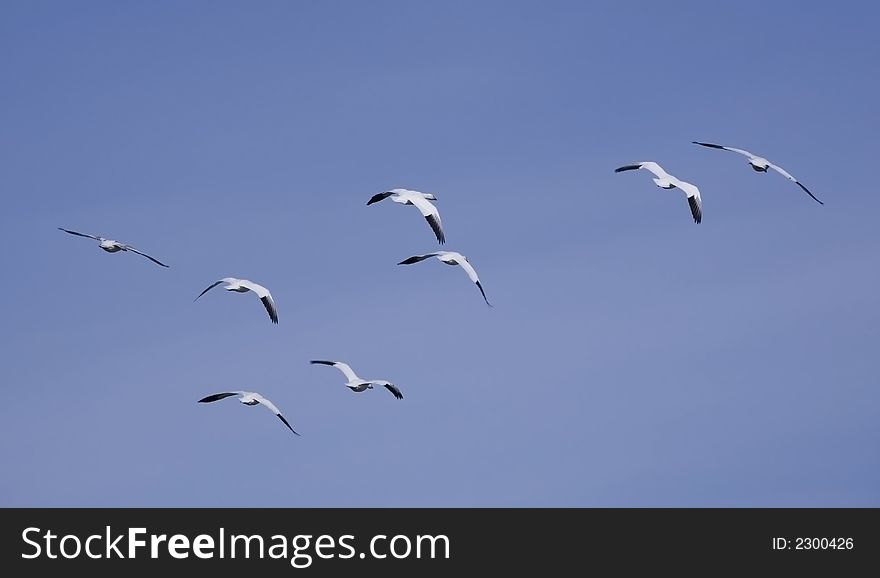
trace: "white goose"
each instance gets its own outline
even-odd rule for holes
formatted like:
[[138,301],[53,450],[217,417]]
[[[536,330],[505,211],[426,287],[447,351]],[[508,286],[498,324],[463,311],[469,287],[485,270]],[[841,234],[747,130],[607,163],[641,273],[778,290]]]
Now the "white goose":
[[109,253],[114,253],[122,251],[135,253],[145,257],[150,260],[159,265],[168,268],[169,266],[142,252],[129,245],[107,238],[85,234],[59,227],[57,228],[72,235],[94,239],[98,242],[100,248]]
[[706,147],[730,151],[740,154],[747,157],[749,165],[756,171],[766,173],[769,167],[773,169],[795,183],[819,204],[824,204],[810,191],[794,177],[781,167],[772,163],[765,158],[756,155],[746,150],[714,144],[695,141],[691,143]]
[[421,255],[415,255],[402,261],[397,265],[407,265],[417,263],[432,257],[436,257],[440,261],[448,265],[457,265],[461,266],[471,280],[479,289],[487,305],[492,306],[487,298],[481,283],[475,270],[466,257],[460,253],[449,251],[439,251]]
[[340,370],[347,379],[345,386],[355,392],[362,392],[368,389],[373,389],[373,385],[383,386],[391,392],[397,400],[403,398],[401,391],[391,382],[384,380],[366,380],[357,376],[348,364],[339,361],[311,360],[310,364],[317,364],[333,366]]
[[273,324],[278,324],[278,315],[274,301],[268,289],[258,284],[246,279],[241,279],[230,277],[226,277],[215,282],[202,291],[194,300],[195,301],[211,289],[220,284],[225,284],[224,290],[241,293],[253,291],[260,299],[267,311]]
[[615,172],[620,172],[639,169],[643,169],[647,170],[656,176],[652,179],[658,187],[665,189],[679,188],[686,194],[689,206],[695,223],[701,223],[702,217],[702,203],[699,189],[693,184],[683,181],[669,174],[658,164],[652,161],[646,161],[635,164],[623,166],[615,169]]
[[234,391],[232,392],[223,392],[210,395],[198,400],[198,403],[209,403],[224,399],[233,396],[239,396],[239,402],[245,405],[251,406],[261,404],[272,412],[295,434],[299,436],[301,435],[293,429],[277,407],[269,400],[264,397],[259,393],[246,391]]
[[432,228],[439,243],[445,243],[445,237],[439,213],[436,207],[428,201],[437,201],[436,197],[430,193],[424,193],[412,190],[398,188],[373,195],[367,203],[369,205],[391,197],[392,201],[406,205],[412,205],[416,206]]

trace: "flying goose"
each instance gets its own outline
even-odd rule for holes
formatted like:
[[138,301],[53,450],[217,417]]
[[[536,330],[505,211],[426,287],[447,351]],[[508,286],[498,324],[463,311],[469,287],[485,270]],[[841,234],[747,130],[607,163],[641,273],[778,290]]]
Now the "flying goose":
[[98,241],[99,247],[109,253],[115,253],[120,251],[131,252],[141,255],[161,266],[168,268],[169,266],[142,252],[129,245],[107,238],[85,234],[59,227],[57,228],[72,235],[89,238]]
[[242,293],[253,291],[260,299],[267,311],[273,324],[278,324],[278,317],[276,307],[269,290],[262,286],[246,279],[241,279],[229,277],[218,280],[202,291],[194,300],[195,301],[211,289],[222,283],[225,284],[224,290]]
[[384,380],[366,380],[358,377],[348,364],[336,361],[316,360],[311,360],[310,364],[319,364],[333,366],[340,370],[347,379],[346,386],[355,392],[362,392],[368,389],[373,389],[373,385],[383,386],[391,392],[397,400],[403,398],[401,391],[391,382]]
[[706,147],[725,150],[737,153],[746,156],[749,164],[755,171],[766,173],[770,167],[798,185],[804,191],[817,202],[824,205],[818,198],[794,177],[782,168],[768,161],[766,158],[755,155],[748,151],[741,149],[703,142],[692,141],[692,143]]
[[689,206],[695,223],[701,223],[702,217],[702,203],[699,189],[693,184],[683,181],[669,174],[655,162],[651,161],[646,161],[635,164],[622,166],[614,170],[620,172],[639,169],[643,169],[647,170],[656,176],[652,179],[658,187],[665,189],[679,188],[686,194]]
[[434,232],[439,243],[445,243],[445,237],[439,213],[436,207],[428,201],[437,201],[436,197],[430,193],[424,193],[412,190],[398,188],[373,195],[367,203],[369,205],[391,197],[392,201],[406,205],[412,205],[416,206],[427,221]]
[[432,257],[436,257],[440,261],[448,265],[460,265],[467,274],[470,279],[479,289],[487,305],[492,306],[488,300],[476,272],[465,256],[458,252],[446,251],[439,251],[421,255],[416,255],[408,258],[398,263],[398,265],[407,265],[417,263]]
[[224,399],[233,396],[239,396],[239,402],[249,406],[260,404],[270,410],[295,434],[299,436],[301,435],[293,429],[277,407],[269,400],[258,393],[246,391],[235,391],[233,392],[223,392],[210,395],[198,400],[198,403],[209,403]]

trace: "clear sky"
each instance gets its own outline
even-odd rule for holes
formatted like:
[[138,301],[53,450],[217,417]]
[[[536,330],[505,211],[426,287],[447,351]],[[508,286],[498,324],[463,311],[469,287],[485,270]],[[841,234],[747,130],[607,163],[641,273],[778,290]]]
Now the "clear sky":
[[[875,175],[880,94],[876,7],[866,3],[740,2],[499,2],[362,2],[5,2],[0,5],[0,239],[3,272],[0,430],[1,506],[880,506],[880,206]],[[463,271],[432,260],[405,267],[396,262],[439,246],[415,208],[367,199],[394,186],[435,193],[450,249],[465,253],[476,268],[494,308],[488,308]],[[693,224],[683,193],[658,189],[645,171],[614,174],[615,166],[652,159],[702,190],[704,222]],[[280,325],[272,325],[256,297],[215,290],[192,302],[203,287],[224,276],[244,277],[270,287],[278,307]],[[739,155],[689,144],[696,139],[749,149],[785,167],[826,203],[822,207],[780,175],[755,173]],[[344,359],[363,377],[390,379],[404,392],[401,402],[382,389],[353,394],[337,369],[309,365],[309,359]],[[259,391],[275,402],[302,437],[295,437],[267,411],[230,400],[198,405],[205,394],[240,389]],[[171,265],[165,270],[134,254],[109,254],[57,226],[119,239]]]

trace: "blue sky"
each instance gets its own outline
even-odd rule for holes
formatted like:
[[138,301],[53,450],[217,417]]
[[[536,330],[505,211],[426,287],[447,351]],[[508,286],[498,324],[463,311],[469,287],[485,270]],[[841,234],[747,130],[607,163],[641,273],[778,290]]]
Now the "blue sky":
[[[874,175],[880,86],[876,73],[876,7],[745,1],[723,6],[698,2],[39,2],[0,5],[0,170],[3,300],[0,506],[880,506],[879,201]],[[415,208],[366,202],[373,194],[396,186],[434,192],[446,230],[447,246],[470,257],[495,308],[489,310],[463,272],[435,261],[399,268],[397,261],[438,247]],[[694,225],[682,193],[655,188],[646,172],[614,174],[615,166],[653,159],[703,192],[704,222]],[[742,157],[689,144],[694,139],[751,149],[788,169],[826,203],[821,207],[779,175],[754,173]],[[246,277],[271,288],[281,324],[271,325],[255,296],[214,291],[192,303],[203,287],[224,276]],[[401,402],[382,390],[353,394],[333,368],[308,365],[310,359],[344,359],[365,377],[390,379],[405,393]],[[276,403],[302,437],[294,437],[269,412],[230,401],[196,404],[203,395],[231,389],[258,390]],[[63,234],[57,226],[123,240],[171,265],[165,270],[136,255],[103,253],[90,241]]]

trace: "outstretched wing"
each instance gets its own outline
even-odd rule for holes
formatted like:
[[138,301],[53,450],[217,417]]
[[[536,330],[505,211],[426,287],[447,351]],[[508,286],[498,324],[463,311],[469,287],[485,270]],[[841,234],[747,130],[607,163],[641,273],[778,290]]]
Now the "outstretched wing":
[[264,306],[267,311],[271,321],[275,324],[278,324],[278,317],[277,310],[275,306],[274,302],[270,294],[268,294],[265,296],[260,298]]
[[438,209],[428,200],[421,196],[413,195],[410,200],[419,210],[432,228],[439,243],[445,243],[445,237]]
[[398,263],[398,265],[404,265],[413,264],[427,259],[438,255],[438,253],[434,252],[436,253],[432,253],[421,255],[416,255],[408,258]]
[[271,411],[295,434],[299,436],[301,435],[293,429],[289,423],[284,417],[278,408],[269,400],[262,396],[258,394],[254,394],[253,397],[262,405]]
[[208,403],[213,402],[224,399],[229,397],[238,395],[243,392],[224,392],[210,395],[198,400],[198,403]]
[[475,270],[472,266],[467,259],[461,259],[458,263],[467,274],[469,278],[479,289],[487,305],[492,306],[487,297]]
[[392,395],[398,399],[403,399],[403,393],[392,383],[383,379],[375,379],[370,381],[371,384],[376,385],[380,385],[386,389],[391,392]]
[[701,223],[702,217],[702,204],[699,189],[694,185],[690,183],[676,179],[674,182],[675,186],[683,191],[687,196],[688,203],[695,223]]
[[58,228],[58,229],[70,234],[83,237],[89,238],[100,241],[102,239],[99,237],[87,234],[80,233],[75,231],[69,230],[59,227]]
[[825,204],[816,197],[801,183],[794,177],[786,171],[783,168],[772,163],[768,163],[770,168],[772,168],[784,176],[788,179],[794,182],[811,197],[820,204]]
[[147,258],[160,266],[168,268],[169,266],[146,254],[140,251],[129,245],[124,245],[124,250],[132,252],[138,254]]
[[278,320],[277,308],[269,291],[266,287],[245,279],[241,279],[238,283],[256,294],[260,299],[266,309],[272,323],[277,324]]
[[194,300],[195,301],[211,289],[224,282],[222,279],[215,282],[210,285],[199,294]]
[[239,285],[248,289],[256,294],[260,299],[268,313],[271,321],[276,324],[278,323],[278,319],[277,310],[273,299],[268,289],[263,286],[248,280],[243,279],[239,281]]
[[725,150],[737,153],[745,156],[751,158],[756,158],[756,155],[746,150],[714,144],[695,141],[692,141],[692,143],[706,147],[718,149]]
[[615,169],[615,172],[620,172],[632,170],[643,169],[647,170],[659,178],[667,178],[671,176],[658,164],[652,161],[639,162],[641,163],[622,166]]
[[393,394],[396,399],[402,399],[403,395],[401,391],[392,383],[385,381],[380,383]]
[[311,360],[310,364],[321,364],[335,367],[341,371],[349,382],[359,381],[359,378],[348,364],[342,362],[321,360]]
[[387,191],[373,195],[367,203],[369,205],[381,201],[394,194],[392,191]]

